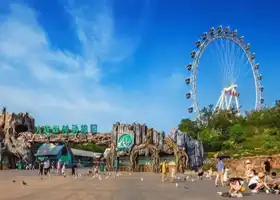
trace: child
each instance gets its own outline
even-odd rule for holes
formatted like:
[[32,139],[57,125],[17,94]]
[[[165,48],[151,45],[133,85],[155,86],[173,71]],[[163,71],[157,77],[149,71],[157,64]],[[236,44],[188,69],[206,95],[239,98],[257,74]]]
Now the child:
[[204,172],[202,168],[201,167],[198,171],[198,176],[202,181],[204,173]]
[[61,175],[61,163],[60,159],[57,163],[57,174],[60,175]]
[[94,174],[97,175],[98,173],[98,165],[96,165],[94,170]]
[[72,167],[72,176],[76,176],[76,168],[77,168],[76,164],[73,164]]
[[176,171],[176,169],[174,166],[171,170],[171,177],[170,182],[172,182],[173,184],[174,180]]
[[213,171],[212,167],[210,167],[210,169],[208,171],[207,178],[212,179]]
[[65,163],[63,163],[62,170],[62,175],[65,176],[66,175],[65,172],[65,167],[66,169]]

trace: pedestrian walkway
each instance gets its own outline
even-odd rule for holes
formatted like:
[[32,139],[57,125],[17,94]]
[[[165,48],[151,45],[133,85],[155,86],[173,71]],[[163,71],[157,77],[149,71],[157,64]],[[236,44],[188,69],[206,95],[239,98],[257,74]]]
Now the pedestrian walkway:
[[[0,181],[0,200],[47,200],[51,199],[62,200],[116,200],[169,200],[210,200],[225,199],[222,197],[217,195],[217,191],[225,191],[227,188],[216,188],[214,184],[213,180],[207,180],[183,181],[183,179],[177,180],[178,184],[166,182],[162,183],[160,174],[148,173],[123,173],[123,175],[114,177],[112,176],[105,178],[105,177],[101,180],[97,178],[93,180],[91,177],[83,176],[76,178],[70,176],[65,178],[61,176],[53,176],[50,180],[47,176],[41,180],[40,177],[33,176],[15,176],[11,178],[16,181],[14,182],[11,180],[4,180]],[[255,200],[268,200],[279,199],[279,195],[275,195],[262,193],[254,195],[250,194],[245,195],[242,199]],[[22,181],[26,182],[28,186],[22,186]]]

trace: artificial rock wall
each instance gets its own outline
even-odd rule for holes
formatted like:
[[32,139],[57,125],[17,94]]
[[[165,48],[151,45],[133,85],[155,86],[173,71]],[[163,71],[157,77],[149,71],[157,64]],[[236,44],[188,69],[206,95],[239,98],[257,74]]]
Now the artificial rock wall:
[[[164,132],[160,132],[154,129],[150,128],[149,128],[144,124],[135,123],[131,124],[121,124],[120,122],[116,122],[118,123],[113,124],[112,133],[112,144],[117,145],[118,136],[120,133],[124,133],[133,131],[134,133],[134,145],[139,145],[147,142],[148,138],[151,137],[152,143],[155,145],[159,146],[159,148],[163,150],[165,133]],[[150,150],[146,149],[142,149],[139,154],[142,155],[148,155]],[[119,155],[123,155],[126,153],[124,152],[119,152]]]
[[190,136],[188,134],[175,129],[172,129],[171,132],[171,136],[174,141],[176,141],[176,142],[179,147],[183,147],[186,149],[189,159],[189,163],[188,163],[190,168],[194,169],[203,165],[204,157],[204,152],[203,145],[201,141],[195,140]]

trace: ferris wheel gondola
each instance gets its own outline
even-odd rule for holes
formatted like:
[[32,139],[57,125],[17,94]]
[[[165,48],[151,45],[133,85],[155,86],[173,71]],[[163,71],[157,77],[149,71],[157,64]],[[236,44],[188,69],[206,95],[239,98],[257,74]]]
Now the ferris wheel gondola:
[[[188,109],[188,113],[196,113],[199,117],[201,113],[197,97],[197,69],[201,58],[207,46],[211,44],[212,42],[220,39],[224,41],[228,41],[234,43],[244,54],[246,58],[251,70],[253,74],[255,91],[255,104],[254,109],[259,110],[264,102],[263,94],[264,88],[262,84],[261,85],[262,76],[259,72],[260,65],[256,61],[256,57],[255,53],[251,52],[251,47],[250,43],[245,43],[244,36],[238,36],[238,30],[231,31],[229,26],[224,29],[221,25],[215,29],[214,27],[210,28],[209,33],[206,32],[201,35],[201,40],[197,40],[195,44],[195,49],[190,53],[190,57],[193,61],[186,66],[187,71],[191,71],[190,76],[185,79],[185,83],[190,86],[190,92],[186,93],[186,98],[192,100],[192,105]],[[240,110],[241,106],[239,103],[240,94],[236,83],[232,83],[222,89],[221,94],[216,105],[215,109],[220,110],[224,109],[228,110],[232,109],[232,105],[234,101],[236,112],[240,115]]]

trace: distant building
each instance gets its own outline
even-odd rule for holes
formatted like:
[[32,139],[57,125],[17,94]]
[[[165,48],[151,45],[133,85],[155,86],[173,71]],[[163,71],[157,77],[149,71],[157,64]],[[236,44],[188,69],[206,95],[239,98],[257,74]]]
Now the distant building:
[[81,150],[77,149],[70,148],[70,151],[72,155],[72,162],[73,164],[77,164],[79,161],[81,165],[83,167],[92,167],[93,163],[94,156],[94,152]]
[[66,163],[68,167],[72,166],[72,165],[77,163],[80,162],[81,166],[84,167],[92,167],[94,158],[100,157],[102,153],[96,153],[89,151],[80,150],[78,149],[68,148],[64,145],[55,145],[51,143],[45,143],[40,146],[35,155],[37,159],[37,160],[41,160],[48,159],[52,162],[54,161],[56,163],[60,160],[64,163]]
[[60,160],[64,163],[65,163],[69,166],[73,165],[72,164],[72,154],[68,148],[67,149],[65,145],[55,145],[51,143],[45,143],[40,146],[35,155],[37,160],[41,161],[45,159],[49,159],[52,164],[53,160],[56,164],[58,160]]

